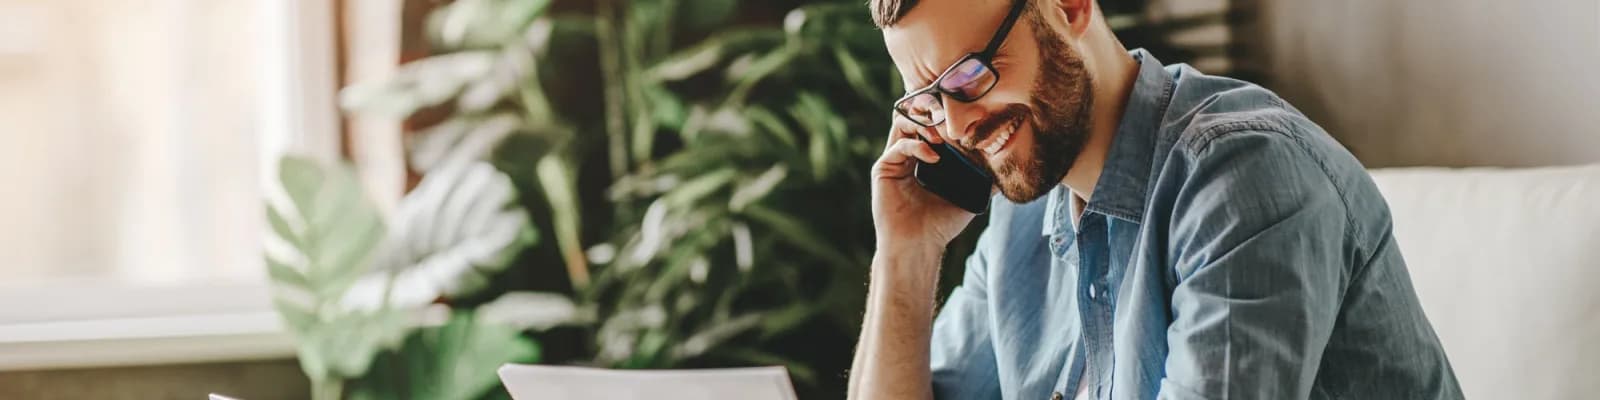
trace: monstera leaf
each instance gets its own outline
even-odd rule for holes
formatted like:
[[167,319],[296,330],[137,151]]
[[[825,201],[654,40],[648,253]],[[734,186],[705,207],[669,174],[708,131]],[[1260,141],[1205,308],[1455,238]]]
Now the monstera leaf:
[[540,352],[535,343],[520,335],[520,329],[513,326],[491,323],[467,313],[453,315],[443,326],[420,329],[408,338],[400,351],[385,354],[379,358],[372,374],[351,386],[351,398],[393,400],[416,399],[441,400],[470,400],[480,398],[492,390],[498,390],[499,380],[496,371],[502,364],[537,362]]
[[508,136],[514,133],[522,126],[523,122],[517,115],[509,113],[497,113],[485,116],[463,116],[450,119],[424,131],[410,145],[408,153],[411,166],[425,172],[456,167],[484,159]]
[[337,307],[337,302],[367,269],[369,256],[384,235],[384,225],[375,211],[367,202],[351,168],[345,165],[325,166],[307,159],[288,157],[281,160],[279,175],[288,203],[268,206],[268,218],[277,240],[267,242],[267,263],[275,305],[299,343],[299,359],[303,369],[312,381],[318,398],[338,398],[340,381],[366,373],[373,357],[381,351],[398,345],[410,326],[408,312],[382,307],[355,312]]
[[427,25],[434,44],[446,49],[475,48],[501,45],[522,35],[530,20],[541,14],[549,4],[549,0],[457,0],[446,5],[429,15]]
[[526,211],[517,205],[515,189],[508,177],[486,162],[476,161],[456,166],[437,169],[425,176],[419,185],[401,201],[388,236],[374,260],[372,272],[360,278],[343,297],[343,306],[355,310],[375,310],[386,306],[403,308],[422,306],[442,297],[448,298],[467,295],[485,286],[490,276],[504,269],[518,252],[536,239]]
[[381,351],[398,346],[411,326],[411,313],[404,310],[385,309],[370,312],[352,313],[311,326],[302,333],[299,343],[302,368],[308,376],[321,376],[347,378],[357,377],[366,374],[373,360]]
[[390,79],[359,83],[345,88],[339,93],[342,108],[367,115],[402,118],[422,108],[438,105],[456,98],[463,90],[492,72],[501,58],[501,52],[489,50],[475,50],[428,57],[401,66]]

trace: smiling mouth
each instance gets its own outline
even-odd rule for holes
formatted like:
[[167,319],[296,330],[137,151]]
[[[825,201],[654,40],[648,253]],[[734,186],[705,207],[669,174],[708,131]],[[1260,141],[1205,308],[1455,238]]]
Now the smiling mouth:
[[1014,133],[1020,127],[1021,119],[1017,118],[1010,123],[998,129],[993,139],[989,140],[987,145],[982,147],[983,151],[990,156],[995,156],[1007,146]]

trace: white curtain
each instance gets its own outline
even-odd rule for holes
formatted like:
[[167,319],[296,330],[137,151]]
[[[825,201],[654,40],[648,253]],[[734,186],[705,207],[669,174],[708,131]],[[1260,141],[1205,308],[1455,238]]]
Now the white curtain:
[[287,91],[272,90],[273,69],[288,52],[271,50],[271,34],[282,31],[255,0],[0,0],[0,186],[0,286],[79,281],[144,283],[231,282],[260,280],[261,180],[273,150],[285,143],[281,109]]

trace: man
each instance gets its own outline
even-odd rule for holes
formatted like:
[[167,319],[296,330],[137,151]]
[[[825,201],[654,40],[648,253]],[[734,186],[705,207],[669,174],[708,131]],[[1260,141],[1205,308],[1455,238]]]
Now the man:
[[[1385,202],[1356,159],[1301,114],[1265,89],[1238,80],[1207,76],[1183,65],[1165,67],[1145,50],[1126,51],[1113,35],[1094,0],[871,0],[869,6],[910,95],[896,103],[890,144],[873,168],[872,202],[877,236],[865,322],[851,376],[850,397],[866,399],[941,398],[1065,399],[1454,399],[1462,396],[1443,350],[1420,307],[1394,239]],[[928,143],[949,143],[993,176],[998,193],[976,252],[969,257],[963,281],[934,318],[937,269],[945,246],[975,216],[920,188],[911,175],[917,161],[940,162]]]

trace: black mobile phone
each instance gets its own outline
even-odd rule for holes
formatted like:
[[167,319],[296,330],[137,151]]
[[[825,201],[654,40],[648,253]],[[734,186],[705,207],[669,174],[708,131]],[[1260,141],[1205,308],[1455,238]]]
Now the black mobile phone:
[[939,156],[939,163],[925,163],[918,159],[913,174],[920,186],[959,207],[976,214],[985,213],[989,207],[993,180],[985,171],[957,151],[948,143],[928,143]]

